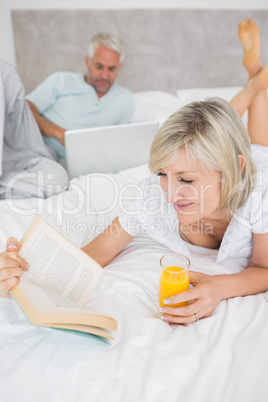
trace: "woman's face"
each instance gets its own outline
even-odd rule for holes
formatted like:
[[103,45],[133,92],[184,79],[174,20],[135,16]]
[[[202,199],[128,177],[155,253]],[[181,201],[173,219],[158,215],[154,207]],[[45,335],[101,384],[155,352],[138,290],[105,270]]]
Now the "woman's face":
[[160,184],[162,188],[166,193],[167,202],[173,203],[178,218],[181,223],[192,224],[204,218],[217,218],[218,214],[216,211],[221,201],[221,174],[217,171],[204,170],[198,163],[187,156],[184,147],[179,150],[179,160],[174,164],[161,169],[160,172]]

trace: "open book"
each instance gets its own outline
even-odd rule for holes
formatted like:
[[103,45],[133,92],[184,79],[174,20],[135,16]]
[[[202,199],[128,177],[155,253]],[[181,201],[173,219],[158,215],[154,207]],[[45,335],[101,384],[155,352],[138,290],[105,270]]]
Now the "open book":
[[60,328],[85,332],[113,339],[108,330],[117,330],[117,321],[96,311],[89,309],[84,305],[95,288],[103,272],[102,267],[83,251],[74,245],[39,216],[37,214],[19,244],[19,253],[30,265],[29,271],[23,274],[19,283],[10,292],[32,324],[50,327]]

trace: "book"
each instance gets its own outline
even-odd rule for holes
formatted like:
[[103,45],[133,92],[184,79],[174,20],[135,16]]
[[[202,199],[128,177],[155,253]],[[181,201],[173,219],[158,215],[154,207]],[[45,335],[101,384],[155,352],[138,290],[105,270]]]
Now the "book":
[[19,283],[9,291],[19,305],[30,322],[35,325],[79,331],[88,333],[107,338],[113,339],[109,331],[117,329],[117,321],[112,318],[89,308],[85,305],[100,279],[103,273],[102,267],[82,250],[77,247],[43,219],[38,214],[34,219],[19,243],[18,252],[30,264],[30,269],[22,275]]

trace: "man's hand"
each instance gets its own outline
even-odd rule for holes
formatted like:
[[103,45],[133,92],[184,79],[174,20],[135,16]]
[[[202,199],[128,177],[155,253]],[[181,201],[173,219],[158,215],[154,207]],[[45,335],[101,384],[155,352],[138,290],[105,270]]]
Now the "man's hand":
[[55,132],[55,136],[56,134],[55,138],[64,146],[65,146],[65,132],[67,131],[57,126],[58,128],[57,132]]
[[41,132],[44,136],[51,137],[57,139],[64,147],[65,145],[65,132],[66,130],[61,127],[50,122],[40,115],[38,108],[31,102],[27,100],[28,103],[37,123]]

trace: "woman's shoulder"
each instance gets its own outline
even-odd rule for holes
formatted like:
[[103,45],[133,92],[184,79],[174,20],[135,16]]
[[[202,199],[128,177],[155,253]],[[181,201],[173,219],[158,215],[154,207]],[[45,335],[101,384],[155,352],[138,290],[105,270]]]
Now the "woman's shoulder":
[[[266,167],[264,162],[261,169],[259,162],[259,166],[256,179],[255,185],[246,202],[243,206],[236,211],[235,215],[244,221],[244,224],[248,224],[252,232],[257,233],[268,233],[268,163]],[[268,159],[268,153],[267,156]]]
[[268,147],[254,144],[252,147],[252,153],[255,164],[257,168],[257,172],[256,177],[255,184],[252,191],[249,196],[247,201],[245,207],[250,209],[254,209],[262,207],[262,210],[268,210],[268,203],[264,203],[265,199],[267,202],[268,188]]
[[144,179],[138,182],[138,187],[139,197],[136,197],[136,201],[137,201],[143,205],[146,205],[151,207],[154,208],[156,204],[160,204],[164,197],[165,199],[165,194],[160,185],[160,180],[158,176],[153,174],[150,175]]
[[256,144],[252,144],[251,146],[252,154],[253,159],[258,171],[260,171],[266,168],[268,171],[268,147]]
[[[130,186],[128,190],[128,195],[127,199],[126,206],[129,211],[127,212],[139,211],[139,215],[144,208],[144,205],[151,205],[151,202],[155,203],[159,198],[160,195],[162,195],[162,190],[159,183],[159,179],[157,176],[150,174],[150,175],[137,182],[136,184]],[[126,211],[123,212],[126,213]]]

